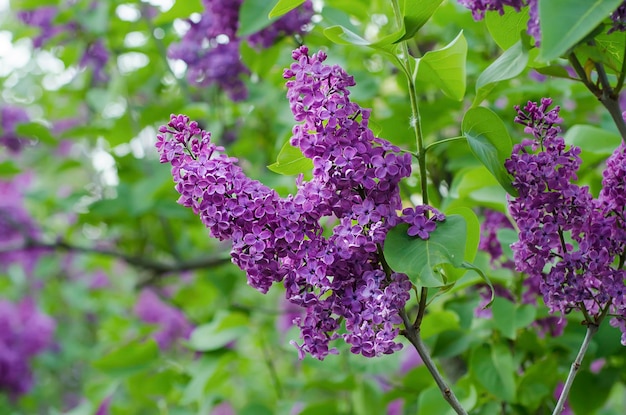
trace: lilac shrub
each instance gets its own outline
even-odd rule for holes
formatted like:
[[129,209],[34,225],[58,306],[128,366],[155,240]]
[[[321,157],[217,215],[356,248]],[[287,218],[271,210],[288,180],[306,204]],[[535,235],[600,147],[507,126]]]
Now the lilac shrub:
[[622,343],[626,344],[626,290],[624,286],[626,275],[623,266],[626,254],[624,214],[625,158],[623,145],[609,158],[602,183],[603,189],[596,200],[587,187],[575,184],[576,173],[580,166],[580,148],[573,146],[569,150],[560,134],[559,106],[550,109],[553,100],[544,97],[540,103],[530,102],[522,109],[516,107],[518,114],[515,121],[526,126],[524,131],[534,137],[514,146],[513,154],[504,165],[514,178],[513,183],[520,196],[509,201],[509,209],[519,229],[519,241],[512,245],[517,270],[525,272],[528,291],[541,294],[550,311],[566,314],[573,310],[581,310],[589,324],[598,324],[607,313],[614,317],[611,323],[623,330]]
[[244,39],[236,35],[239,25],[239,12],[243,0],[203,0],[205,10],[198,21],[188,20],[189,28],[180,43],[171,44],[168,51],[168,58],[183,60],[187,66],[187,78],[190,83],[199,86],[217,85],[234,101],[240,101],[247,98],[247,90],[243,78],[251,73],[241,61],[239,53],[240,43],[247,40],[255,48],[269,48],[281,37],[302,33],[313,14],[312,3],[308,0],[301,6],[291,11],[264,29],[251,35]]
[[[325,65],[326,55],[323,51],[312,55],[304,45],[293,52],[294,63],[284,72],[290,105],[295,121],[291,143],[313,162],[313,177],[309,182],[298,176],[296,194],[282,198],[273,190],[245,175],[235,159],[223,153],[224,149],[211,142],[211,134],[183,115],[172,115],[170,123],[160,128],[156,145],[161,155],[160,162],[171,164],[180,204],[192,208],[213,236],[221,240],[232,240],[232,261],[247,273],[248,284],[265,294],[273,283],[283,282],[288,302],[304,308],[305,315],[293,319],[301,331],[302,345],[297,345],[301,358],[307,353],[319,359],[337,351],[328,347],[331,341],[342,338],[351,345],[351,352],[370,357],[394,352],[402,347],[395,340],[401,319],[398,313],[409,298],[412,285],[407,276],[389,270],[382,257],[382,245],[388,230],[402,221],[409,223],[415,235],[426,238],[444,216],[433,208],[421,206],[405,210],[402,218],[396,214],[402,207],[399,191],[399,181],[410,175],[411,156],[385,140],[375,137],[368,125],[370,111],[349,100],[350,88],[356,82],[339,65]],[[332,230],[328,233],[322,224],[334,222]]]
[[30,367],[32,359],[52,345],[53,335],[55,328],[55,323],[53,319],[39,310],[32,299],[27,298],[16,304],[5,300],[0,300],[0,390],[6,392],[12,399],[16,399],[30,390],[34,382]]

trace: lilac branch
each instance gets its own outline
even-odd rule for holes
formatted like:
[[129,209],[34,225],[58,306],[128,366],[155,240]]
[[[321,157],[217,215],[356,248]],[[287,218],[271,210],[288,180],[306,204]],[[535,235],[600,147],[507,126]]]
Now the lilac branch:
[[77,253],[106,256],[118,259],[132,266],[149,271],[158,276],[170,273],[189,271],[215,267],[231,261],[230,258],[225,256],[212,256],[196,258],[184,261],[179,261],[172,263],[157,261],[141,256],[134,256],[118,251],[108,249],[93,247],[87,247],[74,245],[62,240],[58,240],[52,243],[29,239],[23,246],[0,250],[0,253],[10,252],[18,250],[41,249],[72,252]]
[[445,381],[434,363],[426,346],[420,336],[419,328],[414,327],[407,315],[406,310],[401,309],[399,313],[404,323],[405,329],[402,333],[411,343],[417,351],[420,357],[431,374],[441,392],[443,397],[458,415],[467,415],[467,413],[461,405],[453,391],[450,388]]
[[579,351],[571,367],[560,396],[552,415],[558,415],[562,413],[574,380],[581,366],[582,362],[592,338],[597,333],[599,326],[596,324],[588,323],[586,334]]

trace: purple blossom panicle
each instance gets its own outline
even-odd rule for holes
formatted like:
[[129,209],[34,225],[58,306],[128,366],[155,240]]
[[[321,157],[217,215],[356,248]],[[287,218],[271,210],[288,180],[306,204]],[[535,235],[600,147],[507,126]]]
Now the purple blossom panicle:
[[102,83],[107,82],[109,78],[104,69],[109,59],[109,52],[100,38],[87,46],[79,63],[79,67],[83,68],[87,67],[91,67],[93,71],[93,77],[96,82]]
[[[73,21],[63,24],[54,23],[54,21],[58,14],[59,9],[51,6],[43,6],[31,10],[19,11],[17,14],[18,19],[27,25],[38,28],[40,31],[39,35],[32,39],[34,48],[43,48],[47,42],[55,36],[63,32],[67,32],[70,37],[81,34],[81,24],[77,21]],[[96,82],[101,83],[108,81],[108,75],[104,72],[104,68],[109,59],[109,52],[100,38],[87,45],[77,66],[83,68],[88,66],[93,68],[93,77]]]
[[275,44],[278,38],[299,34],[303,34],[305,26],[309,24],[314,13],[312,1],[308,0],[297,8],[292,10],[267,27],[258,32],[252,34],[247,37],[247,40],[250,45],[257,48],[268,48]]
[[611,28],[608,32],[609,34],[615,31],[619,31],[622,32],[626,31],[626,1],[624,1],[610,16],[613,24]]
[[[287,301],[304,309],[302,315],[293,319],[301,331],[302,344],[296,345],[302,358],[306,353],[320,359],[337,351],[329,347],[330,342],[341,337],[351,345],[351,352],[370,357],[393,352],[401,348],[394,340],[398,333],[396,325],[401,323],[398,311],[408,301],[412,285],[405,274],[385,272],[380,254],[387,231],[402,220],[395,214],[401,207],[398,182],[410,174],[411,157],[385,140],[375,137],[368,125],[369,111],[350,101],[349,94],[355,80],[337,65],[325,65],[326,56],[322,51],[310,56],[306,47],[300,47],[293,52],[294,63],[284,73],[290,106],[296,121],[291,142],[313,161],[313,178],[308,182],[298,177],[296,194],[281,199],[275,191],[246,176],[235,159],[223,154],[223,149],[211,142],[211,135],[183,115],[172,115],[169,124],[160,128],[156,145],[161,155],[161,162],[171,163],[180,203],[193,209],[215,238],[232,240],[231,255],[234,263],[246,272],[249,285],[264,293],[276,282],[284,283]],[[332,217],[336,222],[331,232],[325,233],[321,222],[328,223]],[[420,223],[427,233],[431,226]],[[443,216],[431,209],[438,218]]]
[[301,6],[293,10],[262,30],[251,35],[244,39],[237,36],[239,24],[239,12],[243,0],[203,0],[205,10],[198,21],[187,20],[190,27],[179,43],[170,45],[168,52],[169,58],[183,60],[187,66],[187,78],[190,83],[199,86],[215,85],[222,89],[232,101],[241,101],[247,98],[247,90],[243,79],[251,73],[241,61],[239,51],[241,42],[246,40],[255,47],[266,48],[271,46],[281,37],[301,33],[313,14],[312,3],[308,0]]
[[16,128],[18,124],[26,123],[30,121],[30,119],[27,113],[23,108],[11,106],[0,107],[0,145],[5,147],[14,154],[20,152],[25,143],[26,139],[18,136],[16,132]]
[[[539,47],[541,36],[538,4],[540,0],[458,0],[460,4],[469,9],[472,13],[473,18],[477,21],[483,19],[487,11],[497,11],[500,15],[504,14],[504,7],[507,6],[513,7],[517,12],[521,11],[522,7],[529,6],[529,20],[527,26],[527,33],[535,39],[535,45]],[[611,14],[612,25],[608,32],[609,34],[615,31],[626,31],[626,0]]]
[[157,325],[159,328],[153,335],[155,340],[163,351],[167,349],[177,340],[188,338],[192,330],[192,326],[187,320],[184,314],[178,309],[163,302],[155,292],[149,289],[143,289],[140,294],[134,309],[135,314],[145,323]]
[[514,265],[510,259],[504,257],[502,246],[498,238],[498,232],[503,229],[513,229],[513,226],[508,217],[503,213],[489,209],[485,209],[484,214],[484,220],[481,225],[481,236],[478,248],[483,251],[489,254],[491,265],[500,267],[513,268]]
[[6,392],[12,399],[16,399],[30,390],[34,382],[30,365],[33,358],[52,345],[53,335],[55,328],[55,323],[53,319],[39,311],[33,299],[27,298],[16,304],[5,300],[0,300],[0,369],[0,391]]
[[504,14],[504,7],[507,6],[513,7],[518,13],[523,7],[527,5],[527,0],[459,0],[459,3],[470,10],[474,19],[479,20],[483,19],[486,11],[497,11],[500,15]]
[[68,28],[64,25],[58,25],[53,22],[56,17],[59,10],[55,7],[51,6],[44,6],[33,9],[18,11],[17,16],[23,23],[29,26],[39,28],[40,32],[39,35],[33,38],[33,46],[37,48],[41,47],[50,39]]
[[[559,136],[561,119],[558,115],[558,107],[549,110],[552,100],[544,98],[540,104],[529,102],[523,110],[518,107],[516,121],[526,126],[525,131],[534,137],[514,146],[511,158],[506,161],[505,167],[514,178],[513,183],[520,196],[509,201],[509,210],[519,229],[519,241],[512,245],[516,268],[529,276],[526,280],[527,294],[535,292],[542,295],[546,304],[552,312],[559,311],[564,314],[574,310],[584,309],[590,316],[598,317],[608,307],[611,314],[615,316],[612,323],[626,333],[626,292],[624,282],[626,271],[614,266],[624,255],[626,242],[623,219],[625,175],[624,170],[624,149],[621,145],[607,162],[601,194],[597,200],[593,198],[588,188],[575,185],[577,171],[581,164],[580,149],[576,147],[566,148],[563,138]],[[626,334],[621,339],[626,345]]]

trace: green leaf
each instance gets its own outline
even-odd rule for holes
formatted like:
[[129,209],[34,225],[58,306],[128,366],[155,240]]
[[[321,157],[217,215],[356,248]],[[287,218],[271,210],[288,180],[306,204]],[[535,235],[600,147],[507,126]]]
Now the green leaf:
[[248,332],[248,327],[249,323],[248,319],[244,314],[238,313],[230,313],[217,318],[213,322],[199,326],[192,332],[189,343],[192,348],[197,351],[208,351],[220,349],[229,343],[237,339]]
[[338,25],[329,27],[324,30],[324,34],[328,39],[337,44],[342,45],[367,46],[394,56],[393,52],[395,48],[394,42],[405,34],[404,27],[399,31],[386,36],[374,42],[367,40],[345,27],[340,25]]
[[538,59],[545,61],[553,60],[561,56],[591,32],[621,4],[623,0],[542,0],[538,2],[541,34],[541,51]]
[[546,398],[550,398],[556,384],[558,371],[557,366],[557,359],[549,357],[544,357],[525,370],[524,374],[518,386],[517,397],[518,402],[528,408],[531,412],[536,411]]
[[512,142],[505,125],[501,119],[492,111],[483,107],[475,107],[467,111],[462,122],[462,130],[473,153],[485,166],[509,194],[516,196],[517,192],[511,184],[511,179],[504,166],[505,160],[511,156],[512,148]]
[[0,162],[0,177],[11,177],[20,172],[21,170],[10,160],[5,160],[7,161]]
[[522,39],[508,49],[482,72],[478,78],[476,84],[476,96],[474,100],[474,106],[479,105],[488,95],[498,82],[514,78],[525,70],[529,58],[528,51],[523,45]]
[[598,410],[604,406],[612,388],[618,380],[620,373],[619,369],[604,370],[598,374],[594,374],[586,370],[582,370],[577,374],[569,394],[569,403],[576,414],[594,414]]
[[280,150],[276,162],[268,166],[268,169],[276,173],[284,175],[295,175],[306,172],[311,171],[313,167],[313,161],[303,156],[303,155],[299,148],[294,147],[287,141]]
[[610,131],[591,125],[577,124],[568,129],[564,136],[565,142],[570,145],[580,147],[582,151],[600,155],[604,157],[609,156],[620,144],[622,140],[619,134],[614,132]]
[[528,326],[533,322],[536,316],[536,307],[529,305],[517,305],[506,299],[498,296],[494,301],[492,306],[493,314],[493,320],[496,327],[502,334],[503,336],[512,340],[516,340],[516,334],[518,329]]
[[157,344],[153,339],[142,342],[134,342],[123,346],[113,351],[107,355],[93,362],[93,366],[101,371],[113,376],[124,376],[139,372],[146,369],[150,365],[158,359],[159,351]]
[[509,6],[505,6],[503,16],[496,12],[487,12],[485,15],[485,23],[490,34],[501,49],[507,50],[521,39],[520,33],[526,31],[529,18],[528,9],[527,7],[522,8],[519,12]]
[[491,306],[495,298],[495,291],[492,283],[490,279],[482,270],[482,269],[471,263],[464,260],[460,267],[469,270],[475,271],[483,280],[489,287],[491,291],[490,301],[483,308],[487,308]]
[[405,40],[413,38],[419,30],[430,18],[432,16],[443,1],[444,0],[422,0],[418,2],[414,0],[405,0],[402,9],[405,31],[404,36],[397,40],[396,43]]
[[239,11],[239,27],[237,32],[237,36],[244,37],[257,32],[265,28],[279,18],[277,17],[264,18],[264,16],[269,16],[273,9],[272,3],[268,1],[248,0],[244,0]]
[[40,123],[36,122],[30,122],[28,123],[18,124],[15,130],[17,135],[25,137],[32,138],[47,144],[56,144],[56,139],[52,135],[49,129],[44,125]]
[[469,362],[471,376],[490,393],[500,400],[513,403],[516,393],[514,372],[515,374],[515,368],[511,354],[507,347],[503,345],[497,345],[493,347],[486,344],[477,347],[471,354]]
[[275,5],[270,11],[268,15],[269,18],[275,18],[283,15],[294,9],[299,6],[305,2],[305,0],[279,0]]
[[155,18],[154,23],[156,25],[161,25],[173,22],[176,18],[184,19],[189,18],[190,15],[194,13],[202,13],[204,10],[201,0],[186,0],[184,1],[179,1],[173,2],[173,6],[165,12],[160,14]]
[[412,237],[407,234],[408,224],[401,224],[396,226],[389,231],[386,238],[384,248],[384,255],[387,262],[394,271],[407,274],[413,282],[425,287],[439,287],[447,284],[441,273],[434,270],[436,266],[448,263],[457,267],[461,266],[464,260],[467,229],[467,223],[462,215],[448,215],[445,221],[437,223],[437,228],[430,235],[429,239],[425,240],[418,237]]
[[429,313],[427,317],[421,323],[420,330],[423,340],[447,330],[459,329],[459,318],[457,314],[451,311],[442,310],[440,311],[434,311]]
[[466,87],[466,62],[468,45],[462,30],[457,37],[449,44],[443,48],[435,51],[429,51],[423,57],[415,60],[418,66],[417,77],[421,80],[427,82],[432,82],[442,90],[446,96],[459,101],[464,98]]

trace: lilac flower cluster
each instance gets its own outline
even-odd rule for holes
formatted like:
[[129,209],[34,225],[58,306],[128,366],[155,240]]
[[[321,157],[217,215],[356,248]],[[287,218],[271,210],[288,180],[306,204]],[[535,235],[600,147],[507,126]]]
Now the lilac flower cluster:
[[[31,40],[35,48],[43,48],[47,42],[56,36],[64,32],[68,33],[71,38],[81,34],[81,26],[79,21],[71,21],[62,25],[54,22],[59,13],[59,9],[51,6],[43,6],[34,9],[18,11],[17,18],[27,25],[39,29],[39,34]],[[93,80],[100,83],[106,82],[109,78],[104,69],[109,59],[109,52],[101,39],[97,39],[92,42],[88,43],[78,64],[79,68],[91,67],[93,71]]]
[[484,210],[484,220],[481,225],[481,236],[478,248],[490,255],[490,262],[492,266],[495,265],[507,268],[513,268],[513,264],[508,258],[504,257],[502,246],[498,238],[498,232],[502,229],[513,229],[513,226],[507,216],[503,213],[489,209]]
[[38,310],[34,301],[27,298],[16,304],[5,300],[0,300],[0,391],[6,392],[13,400],[29,391],[33,383],[33,378],[30,367],[31,361],[34,357],[51,346],[56,323],[52,318]]
[[[198,21],[187,20],[190,27],[179,43],[170,45],[167,57],[184,61],[187,66],[187,78],[191,84],[200,86],[217,85],[234,101],[241,101],[247,97],[247,90],[242,78],[250,73],[247,67],[241,62],[239,51],[241,41],[245,40],[236,35],[239,23],[239,11],[243,0],[203,0],[205,10]],[[307,0],[302,6],[288,13],[266,28],[247,37],[247,41],[255,47],[268,48],[281,36],[303,33],[304,28],[313,14],[311,1]]]
[[624,1],[610,16],[613,23],[611,28],[608,33],[613,33],[611,32],[618,31],[622,32],[626,31],[626,1]]
[[[474,19],[478,21],[484,18],[485,12],[490,11],[497,11],[500,15],[504,14],[504,7],[507,6],[513,7],[518,13],[524,6],[529,6],[529,19],[527,27],[527,33],[534,38],[537,46],[540,44],[541,34],[539,20],[538,0],[458,0],[460,4],[469,9],[472,13]],[[608,32],[609,34],[615,31],[626,31],[626,0],[611,14],[612,25]]]
[[[515,263],[510,259],[504,256],[502,246],[497,236],[499,229],[513,229],[513,225],[504,213],[487,209],[483,212],[485,218],[481,226],[481,237],[479,245],[479,249],[489,254],[491,265],[495,268],[515,268]],[[538,318],[533,323],[540,335],[548,333],[553,337],[560,336],[568,320],[553,316]],[[486,285],[481,285],[479,291],[481,300],[474,313],[477,318],[492,318],[492,309],[485,308],[491,300],[491,289]],[[520,300],[522,304],[535,304],[537,297],[540,293],[535,280],[525,278],[524,283],[525,287]],[[507,299],[512,302],[518,301],[511,290],[499,284],[494,284],[493,287],[495,296]]]
[[473,18],[477,21],[483,19],[486,11],[497,11],[501,16],[505,12],[504,7],[509,6],[513,8],[518,12],[525,6],[529,6],[529,20],[527,26],[527,33],[535,39],[537,46],[540,41],[539,15],[538,10],[538,0],[458,0],[460,4],[469,9],[472,13]]
[[[402,323],[398,312],[409,298],[412,285],[406,275],[392,272],[384,265],[381,248],[388,230],[401,221],[409,222],[416,235],[427,238],[443,215],[431,208],[420,207],[407,210],[401,219],[395,212],[401,208],[398,181],[410,175],[411,156],[383,139],[375,137],[368,125],[370,111],[350,101],[348,89],[356,83],[339,65],[325,65],[326,55],[322,52],[311,55],[304,45],[293,52],[294,63],[284,73],[288,90],[287,94],[295,120],[302,123],[294,126],[291,142],[313,161],[313,178],[309,181],[297,178],[297,194],[282,198],[273,190],[246,176],[233,158],[223,154],[223,150],[210,141],[211,135],[185,116],[172,115],[170,123],[160,128],[157,143],[161,162],[171,163],[180,203],[193,209],[215,238],[233,240],[231,255],[234,263],[247,273],[249,285],[265,293],[275,281],[284,283],[287,301],[304,309],[305,314],[293,320],[301,330],[302,345],[297,345],[301,357],[308,353],[320,359],[337,350],[328,348],[330,342],[341,337],[351,345],[351,352],[370,357],[393,352],[401,348],[394,340],[398,333],[397,324]],[[321,223],[335,223],[331,233],[326,233]],[[427,217],[430,210],[434,213],[432,220]],[[342,320],[345,328],[340,334]]]
[[623,265],[626,254],[624,211],[624,192],[626,180],[626,159],[622,144],[608,160],[599,198],[594,199],[589,190],[574,183],[581,162],[579,148],[573,147],[567,149],[563,138],[559,136],[561,119],[558,115],[559,108],[548,109],[553,100],[545,98],[539,103],[530,102],[522,109],[516,107],[518,114],[516,121],[525,125],[525,131],[534,137],[514,146],[513,154],[504,165],[514,178],[513,185],[520,195],[509,202],[509,209],[519,229],[519,241],[512,245],[516,269],[528,274],[527,289],[541,294],[551,311],[560,311],[565,314],[575,309],[584,311],[594,319],[606,311],[615,316],[611,323],[623,330],[622,342],[626,344],[626,290],[623,282],[626,277]]
[[140,294],[134,309],[135,314],[145,323],[157,325],[159,329],[152,335],[162,350],[168,349],[176,340],[188,338],[192,330],[192,326],[187,320],[184,314],[178,309],[163,302],[155,292],[149,289],[143,289]]
[[34,27],[38,27],[40,31],[39,35],[33,38],[33,46],[37,48],[43,47],[46,42],[62,32],[71,28],[72,26],[55,24],[54,21],[58,12],[58,8],[51,6],[43,6],[34,9],[18,11],[17,16],[24,24]]
[[18,124],[26,123],[30,121],[30,119],[27,113],[23,108],[11,106],[0,107],[0,145],[4,146],[12,153],[19,153],[24,145],[25,139],[19,136],[16,132],[16,128]]

